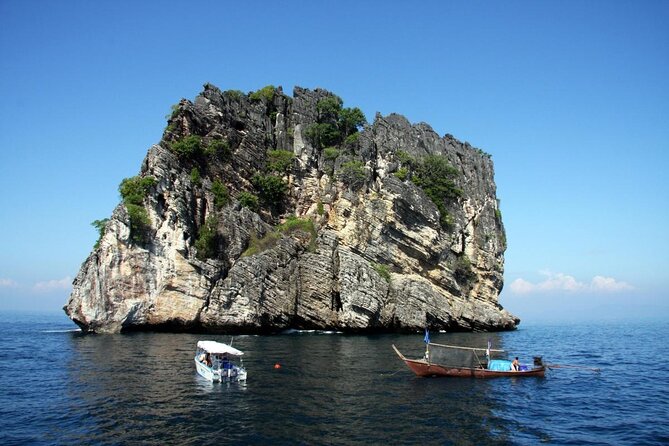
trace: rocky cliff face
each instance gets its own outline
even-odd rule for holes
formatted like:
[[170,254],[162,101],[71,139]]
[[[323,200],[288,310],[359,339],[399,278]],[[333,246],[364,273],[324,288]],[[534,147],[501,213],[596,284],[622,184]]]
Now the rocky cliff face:
[[[344,123],[353,109],[342,109],[337,97],[326,91],[295,88],[292,98],[271,88],[248,95],[207,85],[194,102],[183,100],[175,108],[161,142],[150,148],[136,180],[147,179],[138,198],[123,200],[106,223],[99,245],[83,263],[64,311],[85,331],[112,332],[141,329],[209,331],[213,332],[268,331],[291,327],[352,331],[440,329],[447,330],[513,330],[520,321],[501,307],[497,300],[503,284],[504,231],[498,206],[490,156],[447,135],[441,138],[426,124],[411,125],[402,115],[376,116],[372,124]],[[420,176],[444,159],[451,167],[452,187],[438,199]]]

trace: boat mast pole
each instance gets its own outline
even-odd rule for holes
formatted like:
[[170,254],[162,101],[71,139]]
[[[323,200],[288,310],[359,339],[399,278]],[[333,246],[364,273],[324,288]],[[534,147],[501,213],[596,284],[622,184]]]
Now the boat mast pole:
[[427,327],[425,329],[425,334],[424,341],[426,345],[425,358],[426,361],[429,365],[430,360],[429,355],[429,350],[430,340],[429,331]]

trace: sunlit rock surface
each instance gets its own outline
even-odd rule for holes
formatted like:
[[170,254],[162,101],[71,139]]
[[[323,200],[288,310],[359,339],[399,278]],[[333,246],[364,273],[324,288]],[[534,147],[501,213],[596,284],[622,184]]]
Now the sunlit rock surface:
[[[319,118],[318,101],[333,94],[323,90],[295,89],[291,98],[277,89],[273,97],[257,99],[238,92],[223,92],[208,83],[193,103],[183,99],[175,109],[160,143],[150,148],[138,175],[156,179],[143,201],[150,223],[143,241],[132,240],[129,212],[123,203],[113,211],[98,246],[83,263],[64,311],[86,332],[115,332],[131,330],[181,330],[219,332],[264,332],[288,328],[333,329],[351,332],[421,330],[425,327],[446,330],[513,330],[520,321],[497,304],[503,284],[503,256],[506,244],[490,156],[448,135],[440,137],[425,123],[413,125],[400,115],[376,116],[372,123],[363,127],[356,138],[329,151],[310,142],[309,129]],[[458,173],[454,180],[462,195],[446,204],[452,223],[445,228],[440,221],[440,211],[420,187],[398,174],[400,154],[417,159],[432,154],[445,156]],[[287,189],[281,202],[261,204],[255,212],[240,203],[240,192],[257,193],[252,177],[267,168],[267,151],[277,149],[294,153],[293,164],[283,177]],[[204,145],[215,139],[226,141],[229,151],[224,157],[207,154],[192,158],[177,155],[170,146],[191,134],[200,136]],[[199,256],[195,244],[209,216],[216,216],[216,237],[211,257]],[[361,161],[365,178],[356,188],[344,183],[338,172],[351,160]],[[275,228],[290,216],[313,220],[315,235],[305,231],[277,232]],[[230,198],[224,206],[215,206],[214,180],[226,185]],[[273,239],[258,249],[248,250],[256,243]]]

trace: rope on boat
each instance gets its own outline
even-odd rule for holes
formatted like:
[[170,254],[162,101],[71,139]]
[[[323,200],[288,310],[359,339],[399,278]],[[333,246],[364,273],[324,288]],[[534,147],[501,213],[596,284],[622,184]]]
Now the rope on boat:
[[[467,350],[471,350],[478,351],[476,350],[484,351],[488,349],[484,348],[478,348],[472,347],[456,346],[452,345],[440,344],[430,342],[429,345],[431,345],[455,349]],[[505,350],[495,349],[489,349],[490,352],[506,352]]]
[[400,368],[394,372],[390,373],[381,373],[381,376],[393,376],[398,373],[404,371],[405,369],[406,368],[402,367]]

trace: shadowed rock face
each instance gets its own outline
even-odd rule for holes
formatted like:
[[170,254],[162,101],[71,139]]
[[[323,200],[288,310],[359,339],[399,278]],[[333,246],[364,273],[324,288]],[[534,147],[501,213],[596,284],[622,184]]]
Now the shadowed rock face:
[[[503,282],[504,231],[498,207],[492,160],[487,154],[447,135],[441,138],[426,124],[411,125],[402,115],[376,116],[373,124],[364,126],[357,135],[329,150],[314,144],[309,129],[320,119],[318,101],[333,95],[325,90],[295,88],[292,99],[276,89],[275,94],[259,98],[206,85],[194,102],[181,100],[159,144],[150,147],[139,176],[156,179],[142,202],[150,220],[142,241],[135,239],[127,206],[120,204],[110,217],[98,246],[83,263],[64,311],[86,332],[115,332],[127,330],[184,330],[218,332],[271,331],[285,328],[332,329],[352,332],[421,330],[425,327],[447,330],[513,330],[520,321],[501,307],[497,301]],[[440,220],[440,210],[421,188],[398,173],[408,157],[417,161],[429,155],[442,155],[458,171],[453,180],[462,193],[444,204],[450,217],[448,226]],[[295,157],[281,179],[286,186],[284,196],[261,203],[256,211],[240,203],[241,192],[260,193],[253,176],[268,170],[268,150],[290,151]],[[224,153],[209,152],[188,156],[175,152],[174,143],[191,135],[200,135],[203,148],[215,141],[226,141]],[[198,255],[196,241],[213,215],[215,232],[209,256]],[[316,234],[305,229],[279,231],[275,228],[289,216],[312,221]],[[343,181],[342,171],[355,159],[364,174],[357,185]],[[214,181],[224,183],[231,197],[226,204],[216,203]]]

